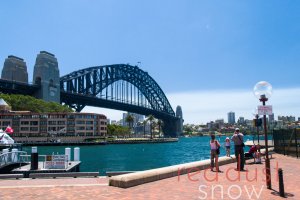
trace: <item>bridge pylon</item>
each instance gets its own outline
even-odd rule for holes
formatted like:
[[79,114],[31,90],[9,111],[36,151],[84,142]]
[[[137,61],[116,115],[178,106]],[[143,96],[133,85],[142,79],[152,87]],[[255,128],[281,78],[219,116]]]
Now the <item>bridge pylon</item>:
[[40,51],[40,52],[37,56],[35,66],[34,65],[33,83],[36,84],[40,85],[40,89],[36,91],[35,96],[40,99],[42,99],[49,102],[50,101],[60,103],[60,77],[57,59],[56,59],[55,55],[45,51]]

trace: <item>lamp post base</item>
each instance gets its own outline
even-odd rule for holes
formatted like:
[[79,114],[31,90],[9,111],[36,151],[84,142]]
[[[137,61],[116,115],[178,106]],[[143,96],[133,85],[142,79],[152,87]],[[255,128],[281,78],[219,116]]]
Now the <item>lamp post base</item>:
[[266,179],[267,189],[272,189],[271,182],[271,175],[270,164],[270,160],[267,156],[269,155],[266,155],[265,163],[266,173]]

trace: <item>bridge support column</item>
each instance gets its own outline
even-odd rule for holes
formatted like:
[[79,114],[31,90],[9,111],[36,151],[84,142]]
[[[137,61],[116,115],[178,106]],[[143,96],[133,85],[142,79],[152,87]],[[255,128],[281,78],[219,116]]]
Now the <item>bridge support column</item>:
[[164,119],[163,122],[163,127],[162,127],[164,134],[165,137],[177,137],[182,134],[180,131],[180,126],[181,128],[180,124],[182,124],[182,120],[179,118],[175,118],[177,119]]
[[34,65],[33,83],[38,84],[40,85],[40,89],[35,94],[36,98],[42,99],[46,101],[51,102],[49,101],[60,103],[60,78],[59,73],[58,64],[57,60],[54,55],[45,51],[41,51],[37,56],[35,66]]

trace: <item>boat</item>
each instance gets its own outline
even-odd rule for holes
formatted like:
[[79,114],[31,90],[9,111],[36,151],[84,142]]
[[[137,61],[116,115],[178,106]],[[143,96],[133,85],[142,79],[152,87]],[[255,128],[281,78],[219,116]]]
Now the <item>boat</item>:
[[1,129],[0,130],[0,150],[10,148],[8,149],[15,148],[20,149],[21,144],[17,143],[15,143],[15,141],[11,138],[9,134],[8,134],[4,131]]

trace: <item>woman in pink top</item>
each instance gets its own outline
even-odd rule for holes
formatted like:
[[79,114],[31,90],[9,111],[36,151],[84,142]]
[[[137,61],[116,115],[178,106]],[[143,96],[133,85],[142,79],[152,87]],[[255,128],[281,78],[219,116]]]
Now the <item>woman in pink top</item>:
[[215,139],[215,135],[211,135],[210,145],[211,151],[211,163],[210,167],[212,172],[215,165],[216,169],[216,171],[218,172],[222,172],[219,170],[218,161],[218,156],[217,149],[221,148],[220,147],[220,143],[216,140]]

